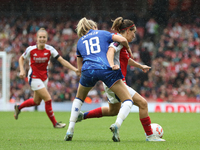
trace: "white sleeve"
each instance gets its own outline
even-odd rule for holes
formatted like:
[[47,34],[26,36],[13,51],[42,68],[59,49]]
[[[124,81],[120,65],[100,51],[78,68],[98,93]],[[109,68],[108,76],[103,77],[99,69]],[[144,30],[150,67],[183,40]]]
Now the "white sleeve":
[[26,59],[30,58],[30,52],[32,48],[30,45],[28,48],[27,47],[25,51],[22,55],[22,56],[25,60]]
[[112,42],[109,46],[109,47],[113,47],[117,53],[119,51],[123,48],[123,45],[122,45],[118,42]]
[[50,46],[51,56],[55,57],[54,58],[58,55],[59,55],[57,51],[54,47]]

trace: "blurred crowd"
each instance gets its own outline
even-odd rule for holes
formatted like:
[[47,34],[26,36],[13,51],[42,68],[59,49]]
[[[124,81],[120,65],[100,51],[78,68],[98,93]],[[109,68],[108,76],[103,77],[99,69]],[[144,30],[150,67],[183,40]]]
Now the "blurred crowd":
[[[76,60],[76,46],[78,39],[75,30],[78,21],[62,21],[57,23],[49,19],[33,19],[27,20],[21,17],[17,18],[5,18],[1,18],[0,25],[1,30],[0,35],[0,50],[5,51],[9,54],[14,54],[11,62],[10,81],[10,97],[12,102],[22,101],[27,99],[33,96],[27,78],[24,80],[19,78],[19,67],[18,60],[19,58],[29,45],[35,45],[36,39],[36,34],[37,30],[41,27],[45,27],[48,33],[48,40],[47,44],[52,45],[58,51],[61,56],[75,66],[77,65]],[[59,62],[52,58],[48,70],[48,78],[49,76],[48,88],[53,100],[58,102],[65,101],[69,101],[74,100],[77,89],[79,81],[79,77],[77,77],[75,73],[67,68],[63,67]],[[106,98],[102,96],[103,88],[101,83],[98,83],[95,88],[89,94],[88,103],[94,102],[99,103]],[[28,72],[29,67],[28,62],[25,65],[26,72]],[[104,22],[99,28],[106,28]]]
[[[149,101],[168,102],[173,102],[182,98],[182,100],[187,100],[192,97],[194,101],[200,101],[200,65],[199,61],[200,57],[200,16],[197,12],[195,15],[187,15],[186,11],[181,11],[185,18],[179,15],[178,10],[163,11],[167,7],[162,7],[159,14],[156,5],[163,6],[159,3],[164,3],[164,1],[155,1],[158,2],[148,6],[149,13],[142,11],[135,10],[135,13],[127,13],[124,18],[134,20],[137,28],[136,37],[130,44],[134,57],[137,62],[151,66],[153,68],[147,73],[143,73],[140,69],[132,67],[128,67],[127,78],[127,84],[132,87]],[[29,85],[27,79],[23,80],[19,78],[19,68],[18,59],[28,46],[36,44],[36,32],[40,27],[44,27],[48,32],[48,44],[52,45],[59,53],[65,59],[75,66],[76,66],[76,46],[78,39],[75,30],[78,20],[69,16],[66,18],[44,17],[29,17],[21,15],[19,16],[0,17],[0,51],[5,51],[9,54],[14,54],[11,62],[10,85],[10,98],[12,102],[16,102],[25,100],[33,96]],[[79,79],[74,72],[66,68],[65,68],[54,59],[52,59],[48,69],[49,71],[49,78],[48,89],[52,97],[52,100],[58,102],[67,101],[71,101],[74,99],[78,85]],[[102,83],[100,81],[89,93],[86,102],[91,103],[98,103],[103,101],[107,101],[103,88]],[[112,31],[110,30],[112,22],[108,17],[97,17],[92,19],[98,23],[98,28],[104,30]],[[25,66],[27,73],[29,68],[29,67],[27,62]],[[90,7],[93,12],[95,7]],[[159,15],[164,16],[159,18],[158,19]]]
[[[181,24],[177,22],[173,24],[169,23],[163,30],[161,34],[157,44],[150,43],[147,45],[143,43],[144,47],[142,45],[140,52],[140,58],[142,58],[142,53],[146,51],[145,48],[149,52],[153,59],[150,63],[152,68],[147,77],[143,81],[139,81],[132,78],[132,80],[144,84],[138,84],[137,90],[140,91],[141,95],[145,97],[150,100],[156,100],[160,102],[174,102],[191,100],[193,102],[199,102],[200,98],[200,36],[200,32],[199,19],[197,19],[197,24]],[[151,49],[149,48],[153,46],[156,53],[152,53]],[[137,74],[138,70],[134,70],[133,73]],[[139,73],[137,78],[140,76]]]

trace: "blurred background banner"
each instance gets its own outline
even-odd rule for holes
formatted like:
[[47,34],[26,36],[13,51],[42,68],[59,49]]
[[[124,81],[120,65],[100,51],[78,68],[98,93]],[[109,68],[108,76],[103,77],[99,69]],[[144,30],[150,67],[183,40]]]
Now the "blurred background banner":
[[[200,113],[200,104],[198,103],[160,103],[150,102],[152,103],[148,103],[148,112],[151,113]],[[52,105],[54,111],[59,112],[59,111],[62,112],[71,111],[72,102],[53,102]],[[90,110],[104,106],[108,106],[108,103],[104,102],[100,103],[91,103],[93,104],[84,103],[81,109],[81,111],[85,112]],[[7,103],[3,106],[5,107],[0,107],[0,111],[13,111],[14,106],[15,105],[11,103]],[[40,103],[42,104],[37,107],[37,111],[41,111],[44,112],[45,110],[45,105],[43,101]],[[139,108],[137,106],[133,105],[131,112],[135,112],[137,113],[139,112]],[[35,111],[35,108],[33,107],[27,107],[22,110],[23,111]]]
[[[66,1],[62,0],[20,0],[16,1],[6,0],[0,0],[0,51],[5,54],[0,55],[0,110],[13,110],[10,107],[16,103],[20,103],[34,95],[30,88],[27,78],[23,80],[19,78],[19,68],[18,59],[28,46],[36,44],[36,33],[42,26],[46,29],[49,35],[48,44],[54,46],[61,56],[76,67],[76,46],[78,39],[75,29],[78,21],[83,17],[97,21],[99,29],[106,30],[112,32],[111,27],[112,23],[111,20],[121,17],[133,20],[137,28],[136,37],[130,44],[134,57],[137,62],[151,66],[153,68],[146,74],[139,69],[132,67],[128,67],[127,78],[127,84],[133,88],[149,101],[150,112],[156,111],[153,104],[159,103],[161,107],[161,112],[165,111],[166,104],[173,105],[175,113],[179,108],[178,104],[183,103],[184,107],[179,110],[188,112],[191,105],[191,110],[200,111],[196,108],[200,100],[200,10],[199,12],[200,1],[196,0],[125,0],[122,1],[118,0],[70,0]],[[70,105],[75,96],[79,82],[79,78],[75,73],[64,67],[57,61],[52,59],[49,69],[49,78],[48,89],[54,102],[53,106],[57,104]],[[108,101],[103,89],[102,83],[98,82],[96,86],[91,90],[85,102],[87,106],[102,105]],[[26,72],[28,69],[28,62],[25,66]],[[3,65],[4,57],[6,61]]]

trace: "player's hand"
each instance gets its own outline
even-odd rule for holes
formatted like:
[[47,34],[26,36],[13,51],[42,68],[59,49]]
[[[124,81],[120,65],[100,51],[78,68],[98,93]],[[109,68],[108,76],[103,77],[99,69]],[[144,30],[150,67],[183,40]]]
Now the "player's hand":
[[19,77],[22,79],[26,78],[25,77],[25,71],[23,70],[21,70],[19,74]]
[[142,65],[142,70],[145,74],[146,73],[150,70],[148,69],[151,69],[151,67],[146,65]]
[[78,69],[76,69],[75,74],[76,72],[77,76],[81,76],[81,71]]
[[111,66],[112,70],[119,70],[120,69],[119,65],[115,65]]

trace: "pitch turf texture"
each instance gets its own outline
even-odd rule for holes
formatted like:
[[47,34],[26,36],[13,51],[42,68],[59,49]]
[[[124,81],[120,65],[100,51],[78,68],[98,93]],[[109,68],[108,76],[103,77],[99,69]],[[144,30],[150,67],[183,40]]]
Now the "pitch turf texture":
[[[121,142],[112,142],[112,134],[109,129],[110,125],[115,122],[116,117],[108,117],[93,119],[88,119],[76,124],[74,136],[72,141],[63,141],[67,128],[67,127],[60,129],[54,129],[45,112],[23,112],[19,115],[19,119],[15,120],[13,116],[13,112],[0,112],[0,150],[48,150],[111,150],[184,150],[200,150],[200,118],[198,113],[151,113],[149,114],[153,123],[159,123],[164,129],[164,138],[167,142],[146,142],[145,139],[144,132],[138,117],[138,113],[130,113],[128,117],[124,122],[120,130],[120,134]],[[70,112],[54,112],[55,115],[58,121],[67,122],[67,126],[70,115]]]

